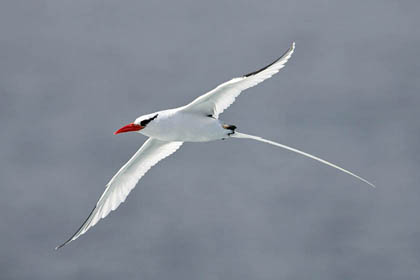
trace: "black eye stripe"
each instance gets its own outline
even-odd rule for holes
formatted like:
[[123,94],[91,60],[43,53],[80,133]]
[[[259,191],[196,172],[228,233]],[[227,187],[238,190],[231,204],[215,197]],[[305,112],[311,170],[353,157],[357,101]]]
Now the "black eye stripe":
[[145,126],[150,122],[156,118],[157,118],[158,114],[157,113],[154,117],[144,120],[143,119],[140,123],[141,126]]

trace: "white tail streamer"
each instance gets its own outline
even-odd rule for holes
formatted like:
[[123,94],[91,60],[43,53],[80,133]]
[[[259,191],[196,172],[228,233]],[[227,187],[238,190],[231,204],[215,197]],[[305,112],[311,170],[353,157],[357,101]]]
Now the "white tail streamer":
[[366,183],[375,188],[375,185],[359,176],[347,170],[327,161],[310,154],[307,153],[288,146],[265,139],[261,137],[242,133],[236,132],[230,136],[235,138],[250,139],[273,145],[302,155],[320,162],[348,174]]

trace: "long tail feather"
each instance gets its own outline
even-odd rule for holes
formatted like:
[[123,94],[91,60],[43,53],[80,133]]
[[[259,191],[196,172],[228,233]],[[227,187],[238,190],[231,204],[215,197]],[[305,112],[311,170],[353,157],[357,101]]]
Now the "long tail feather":
[[265,139],[261,137],[242,133],[236,132],[233,134],[229,136],[236,138],[251,139],[262,142],[266,143],[282,148],[302,155],[320,162],[348,174],[366,183],[375,188],[375,185],[359,176],[347,170],[327,161],[310,154],[307,153],[288,146]]

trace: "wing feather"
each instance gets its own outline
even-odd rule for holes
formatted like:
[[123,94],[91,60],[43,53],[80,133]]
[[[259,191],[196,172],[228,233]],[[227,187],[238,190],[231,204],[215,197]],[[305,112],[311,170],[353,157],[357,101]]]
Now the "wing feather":
[[182,144],[182,142],[170,142],[158,140],[159,139],[149,138],[124,166],[116,173],[106,186],[106,189],[87,218],[74,235],[61,245],[54,249],[58,249],[76,239],[81,235],[88,231],[92,227],[101,219],[106,217],[109,213],[117,208],[120,204],[124,202],[130,192],[147,171],[161,160],[167,157],[176,151]]
[[234,78],[218,86],[214,89],[196,99],[184,107],[185,111],[200,113],[207,115],[211,115],[216,118],[226,109],[231,105],[240,94],[243,91],[258,84],[271,77],[282,69],[293,53],[295,48],[295,44],[294,41],[290,48],[279,58],[272,63],[258,70],[242,76],[243,77]]

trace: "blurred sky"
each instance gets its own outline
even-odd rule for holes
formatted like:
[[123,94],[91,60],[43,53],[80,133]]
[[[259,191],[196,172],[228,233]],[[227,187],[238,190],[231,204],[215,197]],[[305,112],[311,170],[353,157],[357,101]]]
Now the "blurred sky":
[[[419,52],[419,1],[291,1],[212,1],[4,0],[0,2],[0,113],[1,139],[0,152],[1,212],[0,279],[248,279],[420,279],[419,166],[420,111]],[[137,134],[112,135],[115,130],[143,114],[183,105],[226,80],[259,69],[283,53],[296,40],[296,51],[284,69],[271,79],[247,91],[221,117],[225,122],[237,125],[240,131],[258,135],[293,146],[336,163],[374,182],[378,186],[375,190],[347,175],[295,154],[253,141],[237,140],[186,144],[176,154],[160,163],[145,176],[121,207],[76,241],[56,253],[53,248],[69,237],[87,216],[109,180],[147,138]]]

